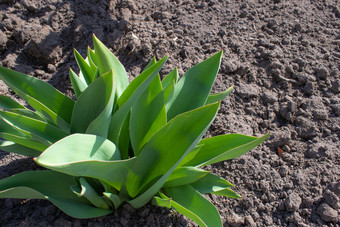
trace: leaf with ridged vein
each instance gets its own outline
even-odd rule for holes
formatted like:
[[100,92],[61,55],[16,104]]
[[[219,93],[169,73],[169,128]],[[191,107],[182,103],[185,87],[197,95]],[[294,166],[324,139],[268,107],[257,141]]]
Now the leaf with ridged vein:
[[[186,155],[195,147],[210,125],[216,115],[220,103],[215,103],[179,115],[170,121],[155,134],[145,146],[137,159],[135,164],[129,173],[126,184],[126,191],[132,198],[144,191],[146,191],[139,196],[141,197],[129,202],[139,205],[149,201],[162,186],[168,177]],[[152,191],[147,189],[152,187]]]
[[51,143],[53,143],[64,137],[68,135],[69,134],[56,127],[45,122],[39,120],[15,113],[0,111],[0,115],[5,122],[19,130],[21,130],[30,133],[39,137]]
[[78,196],[70,190],[70,186],[75,184],[74,177],[53,171],[29,171],[20,173],[4,179],[0,180],[0,198],[39,199],[47,199],[64,212],[69,215],[76,218],[92,218],[107,215],[113,211],[96,208],[87,200]]
[[255,137],[238,134],[228,134],[226,135],[222,135],[204,139],[200,141],[199,145],[203,146],[202,147],[192,160],[185,164],[187,166],[197,166],[199,167],[231,159],[238,157],[260,144],[269,137],[269,133],[261,137]]
[[159,129],[164,126],[167,122],[166,115],[166,111],[164,103],[164,98],[160,79],[157,75],[144,92],[138,99],[133,106],[131,111],[130,122],[130,134],[131,142],[135,155],[138,156],[144,146]]
[[[113,114],[110,125],[109,130],[108,138],[115,143],[118,143],[121,130],[125,120],[132,107],[135,103],[139,96],[145,91],[152,81],[158,74],[158,73],[166,61],[167,57],[165,57],[152,66],[137,77],[131,82],[122,95],[118,100],[118,104],[120,108]],[[126,157],[123,154],[122,157]]]
[[181,167],[174,170],[174,171],[169,177],[165,183],[163,187],[163,188],[168,187],[176,187],[181,185],[190,184],[194,182],[195,182],[208,174],[210,172],[194,167]]
[[167,114],[168,114],[168,119],[171,119],[177,115],[184,112],[200,107],[204,105],[207,99],[211,89],[219,68],[222,55],[222,50],[208,59],[191,68],[186,72],[184,74],[175,87],[174,94],[171,99],[168,106],[169,106]]
[[[47,108],[60,117],[68,123],[72,120],[71,119],[73,109],[74,101],[63,94],[49,84],[31,76],[30,76],[14,71],[1,67],[0,68],[0,78],[16,93],[27,102],[27,98],[26,95],[40,102]],[[35,107],[32,105],[33,109]]]

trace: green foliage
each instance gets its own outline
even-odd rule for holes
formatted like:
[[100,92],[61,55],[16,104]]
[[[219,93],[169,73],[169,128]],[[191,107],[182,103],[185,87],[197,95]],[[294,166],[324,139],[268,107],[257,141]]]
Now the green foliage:
[[217,114],[220,103],[231,91],[232,87],[221,93],[211,94],[211,89],[219,68],[222,52],[218,53],[187,71],[179,80],[177,67],[161,80],[159,72],[166,61],[166,57],[157,62],[154,57],[141,74],[130,83],[124,68],[117,58],[93,35],[94,49],[88,48],[85,60],[75,49],[74,54],[80,70],[79,76],[71,69],[69,76],[76,98],[76,102],[62,94],[49,84],[27,75],[0,67],[0,78],[35,111],[29,109],[8,97],[0,95],[0,149],[5,151],[33,157],[36,163],[50,170],[25,172],[0,180],[0,198],[16,198],[47,199],[69,215],[78,218],[90,218],[108,214],[124,203],[129,203],[135,208],[141,207],[152,200],[155,205],[174,209],[190,218],[201,226],[222,226],[218,211],[202,194],[208,193],[235,198],[241,197],[230,189],[233,185],[224,179],[199,168],[206,165],[238,157],[261,143],[267,138],[268,134],[260,138],[236,134],[222,135],[210,138],[202,139]]

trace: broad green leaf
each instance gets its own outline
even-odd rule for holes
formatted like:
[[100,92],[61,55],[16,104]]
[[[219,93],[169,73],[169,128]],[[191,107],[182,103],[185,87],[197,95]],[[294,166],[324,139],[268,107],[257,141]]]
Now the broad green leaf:
[[[74,101],[61,93],[51,85],[36,78],[17,72],[1,67],[0,68],[0,78],[15,92],[22,98],[31,105],[28,101],[27,96],[28,96],[40,102],[47,108],[60,117],[68,123],[71,121],[72,112],[74,103]],[[32,105],[33,109],[36,107]]]
[[118,147],[121,153],[122,160],[123,159],[127,159],[131,156],[132,157],[134,157],[133,153],[129,155],[130,143],[131,145],[130,136],[129,124],[130,114],[128,113],[127,117],[126,117],[122,126],[121,131],[119,136]]
[[7,152],[14,153],[26,156],[30,156],[35,157],[40,155],[41,153],[41,151],[34,149],[18,144],[11,141],[0,140],[0,150],[6,151]]
[[195,222],[200,226],[209,226],[215,227],[222,226],[221,218],[215,206],[203,196],[193,188],[189,185],[183,185],[183,186],[167,188],[163,190],[164,194],[171,199],[171,205],[175,210],[189,218]]
[[80,187],[78,186],[71,186],[72,191],[77,195],[80,197],[84,197],[96,207],[99,208],[104,209],[108,209],[110,208],[109,205],[102,196],[98,195],[98,194],[94,188],[91,185],[84,177],[80,177],[79,179]]
[[21,131],[21,130],[30,133],[39,137],[51,143],[53,143],[64,137],[68,135],[68,134],[60,129],[45,122],[32,118],[27,117],[19,114],[9,112],[1,111],[0,110],[0,115],[4,121],[10,125]]
[[134,164],[135,159],[121,160],[119,151],[115,145],[110,141],[100,136],[85,134],[73,134],[59,141],[51,146],[37,158],[34,160],[40,165],[53,170],[75,176],[83,176],[95,178],[103,181],[120,190],[122,184],[125,182],[128,169]]
[[[163,175],[170,174],[187,154],[195,147],[210,125],[216,115],[220,103],[215,103],[179,115],[170,121],[153,136],[143,149],[134,165],[129,173],[126,184],[127,193],[132,197],[134,197],[142,191],[148,188],[159,178]],[[161,187],[165,181],[156,186]],[[149,201],[158,190],[154,192],[155,193],[148,199]],[[170,173],[167,171],[172,170]]]
[[177,115],[184,112],[203,106],[206,102],[219,68],[222,55],[222,51],[193,67],[186,72],[184,74],[177,84],[176,83],[174,94],[169,104],[168,115],[168,119],[171,119]]
[[210,172],[194,167],[181,167],[176,169],[175,169],[171,175],[169,177],[165,183],[163,187],[163,188],[168,187],[174,187],[187,184],[190,184],[200,179],[208,174]]
[[209,173],[209,174],[195,182],[190,185],[193,187],[199,192],[203,194],[209,193],[234,198],[241,198],[241,196],[236,193],[229,188],[235,185],[233,185],[224,179],[213,174]]
[[177,168],[179,168],[186,164],[188,162],[192,160],[198,152],[201,146],[197,146],[189,152],[181,162],[178,166]]
[[26,108],[17,102],[15,101],[11,98],[7,96],[1,95],[0,96],[0,109],[14,109],[12,108],[21,109],[26,109]]
[[228,134],[226,135],[222,135],[204,139],[200,141],[199,145],[203,145],[199,151],[193,159],[189,162],[184,165],[188,166],[198,166],[198,167],[207,165],[235,158],[240,156],[260,144],[268,138],[269,134],[267,134],[260,138],[238,134]]
[[147,65],[144,69],[143,71],[147,70],[149,68],[156,63],[156,60],[155,55],[152,59]]
[[144,146],[158,130],[162,127],[167,123],[165,106],[164,103],[164,98],[160,79],[157,75],[144,92],[138,99],[133,106],[131,111],[130,122],[130,134],[131,142],[135,155],[138,156]]
[[225,91],[220,93],[210,94],[209,95],[207,100],[205,104],[208,104],[213,103],[219,101],[221,101],[226,98],[233,89],[233,86],[232,86]]
[[73,89],[75,93],[77,98],[79,98],[80,94],[87,88],[87,85],[85,81],[84,81],[80,78],[77,75],[72,69],[70,69],[69,74],[69,75]]
[[113,114],[110,125],[109,130],[108,138],[116,144],[119,140],[120,133],[125,120],[132,107],[135,103],[139,96],[145,91],[152,81],[157,75],[160,70],[166,61],[166,57],[165,57],[152,66],[133,80],[126,89],[118,101],[119,109]]
[[75,48],[74,51],[74,55],[78,65],[83,77],[86,82],[87,85],[91,84],[95,79],[95,71],[83,58]]
[[71,133],[89,133],[99,135],[106,137],[111,116],[114,98],[114,90],[113,88],[114,76],[112,71],[111,71],[98,78],[92,83],[88,87],[79,97],[75,104],[71,124]]
[[114,79],[115,87],[116,91],[115,94],[117,98],[118,99],[125,89],[129,84],[129,79],[126,73],[124,66],[119,62],[118,58],[114,55],[112,53],[102,42],[93,35],[93,39],[95,54],[98,60],[97,65],[99,69],[100,74],[102,75],[112,70],[113,70],[115,76]]
[[177,83],[179,78],[178,74],[178,70],[176,66],[175,69],[169,73],[166,77],[163,78],[162,83],[163,90],[167,90],[166,89],[174,80],[175,84]]
[[75,182],[72,176],[52,171],[26,171],[28,172],[23,172],[4,179],[0,180],[0,198],[39,199],[47,199],[64,212],[69,215],[76,218],[90,218],[107,215],[113,211],[96,208],[84,198],[80,198],[70,190],[70,186],[74,184]]

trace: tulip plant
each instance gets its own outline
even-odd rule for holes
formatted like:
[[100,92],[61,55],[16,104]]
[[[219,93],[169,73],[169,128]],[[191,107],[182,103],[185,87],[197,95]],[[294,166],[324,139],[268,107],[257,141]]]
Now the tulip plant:
[[124,67],[102,42],[93,35],[94,49],[88,48],[85,60],[75,49],[74,54],[80,70],[79,76],[71,69],[69,75],[76,98],[76,102],[62,93],[49,84],[33,77],[1,67],[0,72],[0,79],[29,105],[24,106],[6,96],[0,95],[0,150],[33,157],[34,161],[48,170],[44,170],[23,172],[0,180],[0,198],[14,198],[47,199],[68,215],[77,218],[89,218],[107,215],[124,203],[128,203],[135,208],[139,208],[151,201],[155,205],[172,208],[188,217],[201,226],[222,226],[218,211],[202,194],[208,193],[235,198],[241,197],[230,189],[233,185],[224,179],[200,168],[207,165],[238,157],[263,142],[269,136],[255,137],[238,134],[230,134],[201,139],[215,118],[222,100],[228,95],[232,88],[220,93],[209,94],[220,65],[222,51],[188,70],[180,79],[176,68],[161,80],[159,73],[167,57],[157,61],[154,57],[141,74],[130,83]]

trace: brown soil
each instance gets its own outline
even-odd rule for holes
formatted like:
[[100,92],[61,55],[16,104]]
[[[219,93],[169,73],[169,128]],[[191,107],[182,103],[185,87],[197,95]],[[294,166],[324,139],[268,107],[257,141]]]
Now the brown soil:
[[[222,104],[219,114],[209,132],[212,136],[234,132],[252,135],[262,135],[270,131],[273,135],[266,143],[237,159],[210,166],[209,169],[238,186],[234,189],[244,198],[237,200],[210,195],[211,201],[218,207],[225,226],[339,226],[340,198],[340,72],[340,6],[338,0],[309,1],[267,0],[236,1],[228,0],[157,0],[121,0],[115,1],[94,0],[0,0],[0,65],[35,76],[47,81],[72,97],[68,75],[68,68],[77,69],[72,52],[74,47],[84,55],[87,45],[92,45],[91,34],[95,33],[119,58],[133,79],[153,56],[160,58],[168,53],[169,59],[163,71],[162,76],[177,66],[180,74],[223,48],[224,56],[214,90],[221,91],[234,84],[235,90]],[[31,200],[0,199],[0,226],[194,226],[191,221],[176,213],[149,205],[136,211],[127,204],[107,217],[84,220],[71,219],[47,201]],[[38,168],[30,159],[0,151],[0,179],[4,178],[19,172]],[[17,98],[4,84],[0,82],[0,92]]]

